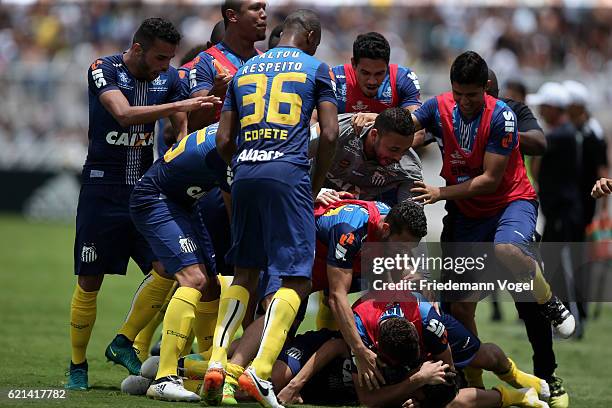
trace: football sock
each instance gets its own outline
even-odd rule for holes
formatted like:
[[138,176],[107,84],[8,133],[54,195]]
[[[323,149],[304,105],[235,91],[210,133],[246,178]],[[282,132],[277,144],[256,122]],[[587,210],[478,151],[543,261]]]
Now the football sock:
[[508,371],[504,373],[495,373],[499,378],[510,385],[516,388],[535,388],[539,395],[541,388],[542,380],[535,376],[530,374],[525,373],[518,369],[515,363],[509,358],[508,359],[510,366]]
[[183,350],[191,332],[193,321],[195,317],[195,311],[196,305],[199,301],[201,294],[197,289],[186,287],[179,287],[174,294],[169,304],[164,318],[159,366],[156,379],[171,375],[177,375],[177,364],[180,354]]
[[552,296],[552,292],[549,284],[546,280],[544,276],[540,267],[539,263],[536,262],[536,266],[534,279],[533,283],[534,287],[533,293],[536,300],[538,304],[543,304],[549,301]]
[[492,388],[497,391],[501,394],[502,404],[502,408],[508,407],[516,405],[521,406],[525,406],[521,403],[525,402],[526,396],[524,391],[514,389],[506,387],[502,385],[497,385]]
[[147,275],[138,288],[133,298],[131,306],[126,318],[119,332],[133,342],[137,335],[151,321],[161,308],[169,292],[175,283],[174,279],[167,279],[161,276],[152,270],[151,273]]
[[206,351],[211,347],[212,343],[217,320],[217,316],[219,311],[219,307],[220,299],[207,302],[198,302],[195,313],[194,331],[198,342],[198,349],[201,354]]
[[238,386],[238,379],[242,374],[244,372],[245,368],[239,365],[229,362],[227,363],[226,372],[226,376],[225,381],[230,384],[234,386]]
[[139,353],[139,358],[143,361],[148,357],[152,339],[158,326],[162,323],[169,303],[178,284],[176,281],[173,288],[169,291],[161,308],[154,316],[148,324],[139,332],[134,341],[133,346]]
[[232,285],[222,294],[219,305],[218,316],[213,339],[213,348],[210,361],[216,363],[221,363],[224,368],[227,362],[227,351],[236,332],[240,326],[245,315],[250,296],[248,291],[244,287],[237,285]]
[[198,379],[202,380],[206,373],[208,366],[208,360],[194,359],[187,357],[179,360],[178,366],[180,375],[192,379]]
[[319,305],[317,314],[316,319],[316,326],[317,330],[322,330],[320,329],[326,328],[330,330],[339,330],[339,327],[331,310],[328,306],[324,304],[323,299],[322,293],[319,297]]
[[70,324],[71,350],[71,358],[73,364],[80,364],[86,361],[86,350],[96,318],[96,312],[97,306],[96,302],[98,291],[86,292],[77,284],[73,293],[71,304]]
[[266,380],[270,378],[273,365],[285,342],[287,334],[294,320],[300,305],[301,299],[295,290],[285,287],[281,287],[275,294],[266,313],[264,326],[261,344],[257,355],[251,365],[259,378]]
[[468,366],[463,369],[464,374],[469,386],[471,387],[484,389],[484,385],[482,376],[483,370],[479,368],[475,368]]

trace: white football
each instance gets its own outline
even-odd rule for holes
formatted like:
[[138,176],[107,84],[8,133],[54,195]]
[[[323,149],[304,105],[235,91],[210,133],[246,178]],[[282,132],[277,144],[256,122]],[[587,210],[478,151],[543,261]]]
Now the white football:
[[146,378],[153,380],[156,378],[157,372],[158,371],[160,356],[152,356],[145,360],[141,366],[141,371],[140,375]]
[[152,382],[152,380],[141,376],[130,375],[124,379],[121,384],[121,392],[132,395],[145,395],[147,390]]

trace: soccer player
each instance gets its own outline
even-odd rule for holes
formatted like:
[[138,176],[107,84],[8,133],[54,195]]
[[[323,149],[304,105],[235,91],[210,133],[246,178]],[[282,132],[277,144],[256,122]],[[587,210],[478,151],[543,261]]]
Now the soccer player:
[[[414,139],[414,127],[410,113],[398,107],[384,110],[378,115],[373,123],[364,127],[361,133],[356,133],[351,123],[354,114],[340,114],[338,118],[340,132],[334,160],[327,174],[324,185],[326,189],[350,192],[354,198],[370,201],[377,200],[392,206],[411,197],[414,183],[423,179],[421,162],[415,152],[410,148]],[[312,158],[318,147],[318,125],[312,125],[311,129],[310,154]]]
[[[71,303],[70,329],[72,350],[68,389],[83,390],[88,388],[88,372],[86,350],[96,317],[96,299],[105,274],[125,274],[129,258],[133,258],[145,274],[153,268],[159,272],[164,268],[155,259],[147,243],[134,227],[129,214],[129,198],[134,185],[152,163],[154,121],[168,116],[179,136],[187,133],[186,112],[204,107],[212,107],[213,97],[181,100],[178,73],[170,65],[181,36],[169,21],[159,18],[150,18],[143,22],[134,35],[132,45],[125,53],[99,58],[90,67],[88,72],[89,110],[88,155],[82,172],[82,184],[77,211],[74,253],[75,273],[78,277]],[[140,365],[134,351],[128,343],[118,357],[130,362],[130,371],[137,371]],[[150,278],[156,282],[161,278],[154,270]]]
[[[259,53],[254,44],[258,41],[264,40],[266,36],[267,20],[265,0],[225,0],[220,8],[225,27],[225,34],[222,41],[199,54],[195,60],[195,64],[190,73],[190,89],[191,97],[214,95],[224,99],[228,85],[239,68],[248,60]],[[218,121],[220,116],[220,108],[213,109],[196,110],[189,115],[189,130],[196,130]]]
[[[216,148],[216,124],[182,138],[151,167],[135,186],[130,203],[130,212],[137,228],[150,244],[156,257],[165,267],[164,279],[177,281],[180,285],[169,302],[164,318],[159,370],[156,379],[147,390],[147,397],[175,401],[199,401],[199,396],[184,389],[181,379],[177,375],[177,361],[193,326],[201,349],[207,349],[215,326],[220,288],[217,281],[212,244],[202,218],[207,216],[199,212],[195,202],[218,185],[228,194],[227,166],[218,154]],[[142,304],[142,293],[137,293],[130,313]],[[129,339],[143,327],[133,327],[133,331],[125,336]]]
[[[405,298],[395,302],[377,301],[373,292],[358,300],[353,306],[354,318],[362,341],[391,367],[416,367],[423,358],[442,361],[450,366],[462,368],[467,366],[476,367],[491,371],[502,380],[516,388],[533,388],[536,393],[513,390],[500,386],[493,387],[496,391],[476,391],[478,406],[503,407],[514,405],[536,407],[548,406],[537,398],[548,398],[550,394],[546,381],[521,371],[516,366],[497,345],[491,343],[481,344],[480,340],[450,315],[438,313],[435,308],[418,293],[405,294]],[[368,392],[364,386],[360,384],[355,387],[360,398],[375,402],[366,405],[384,406],[400,396],[388,387]],[[470,396],[466,394],[457,396],[456,406],[474,406],[463,401]],[[406,390],[402,390],[403,399],[410,395]],[[406,376],[410,369],[403,369]]]
[[269,36],[268,43],[268,49],[270,49],[274,48],[278,45],[282,31],[283,25],[279,24],[272,30]]
[[[205,400],[212,405],[220,403],[227,358],[227,347],[244,317],[249,298],[256,288],[260,270],[282,278],[282,286],[276,293],[266,313],[266,321],[258,354],[239,379],[239,385],[265,407],[279,406],[269,381],[272,365],[281,349],[301,302],[310,291],[310,278],[314,256],[315,230],[313,208],[313,198],[319,191],[332,158],[338,131],[336,101],[329,67],[313,57],[321,39],[321,26],[318,16],[310,10],[297,10],[286,18],[278,47],[250,60],[238,70],[229,87],[219,125],[217,146],[222,157],[232,164],[235,178],[232,187],[232,246],[226,258],[235,265],[235,279],[221,300],[211,359],[204,383]],[[309,176],[308,144],[310,116],[316,106],[321,124],[321,138],[312,183]]]
[[[445,240],[452,242],[494,242],[496,258],[517,277],[526,276],[534,278],[534,297],[540,306],[540,311],[563,337],[571,336],[575,328],[575,319],[551,291],[529,246],[535,231],[537,212],[536,194],[528,180],[517,144],[516,116],[506,104],[485,93],[488,81],[488,68],[485,61],[475,52],[469,51],[458,56],[451,68],[451,79],[452,91],[428,100],[419,110],[415,111],[413,119],[417,128],[423,128],[434,134],[443,154],[443,166],[441,174],[447,181],[447,187],[434,187],[422,183],[412,191],[421,195],[415,198],[427,204],[443,200],[453,200],[459,210],[451,225],[445,225]],[[456,302],[451,305],[451,313],[471,331],[477,334],[474,318],[476,302]]]

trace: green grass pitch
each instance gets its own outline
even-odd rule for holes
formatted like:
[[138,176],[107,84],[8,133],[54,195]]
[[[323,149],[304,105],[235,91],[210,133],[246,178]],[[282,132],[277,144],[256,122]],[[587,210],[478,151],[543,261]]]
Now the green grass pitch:
[[[118,407],[127,406],[134,407],[171,406],[166,403],[121,394],[118,386],[127,373],[124,369],[105,362],[104,349],[118,328],[128,309],[131,296],[143,276],[132,264],[127,277],[107,276],[98,299],[98,316],[88,351],[90,392],[68,392],[64,400],[9,400],[6,395],[10,389],[37,389],[62,388],[70,357],[68,316],[70,300],[74,284],[72,257],[74,233],[74,225],[29,223],[15,216],[0,216],[0,268],[1,272],[0,297],[2,308],[0,315],[0,406],[15,406]],[[606,408],[612,407],[612,398],[609,366],[612,362],[612,319],[612,305],[608,304],[599,319],[590,323],[583,341],[556,341],[555,350],[559,365],[556,373],[563,378],[571,400],[571,407]],[[522,324],[516,320],[516,314],[511,304],[504,303],[505,319],[503,323],[488,322],[489,304],[482,304],[479,309],[479,329],[482,340],[496,342],[525,370],[531,370],[531,352]],[[498,379],[488,374],[485,379],[488,386],[494,385]]]

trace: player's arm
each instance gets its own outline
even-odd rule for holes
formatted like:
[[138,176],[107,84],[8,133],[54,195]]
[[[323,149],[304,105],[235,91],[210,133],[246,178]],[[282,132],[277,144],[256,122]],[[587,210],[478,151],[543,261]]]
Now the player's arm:
[[[207,54],[201,54],[197,57],[199,59],[190,72],[190,96],[193,98],[213,95],[221,98],[225,96],[228,84],[232,80],[233,76],[224,67],[217,63],[213,65],[212,58]],[[198,130],[215,122],[215,109],[205,108],[207,109],[200,109],[190,112],[188,120],[188,127],[190,131]]]
[[235,137],[238,132],[238,111],[235,103],[235,99],[232,87],[230,86],[227,93],[221,113],[219,125],[217,131],[216,144],[217,150],[222,159],[229,165],[231,165],[231,160],[237,148]]
[[314,169],[312,179],[312,190],[313,198],[316,198],[325,181],[326,176],[334,158],[339,130],[338,120],[337,103],[335,93],[333,88],[335,85],[331,79],[329,67],[325,64],[321,64],[317,71],[315,79],[316,84],[317,110],[319,125],[319,135],[318,146],[314,162]]
[[547,146],[546,138],[534,115],[527,105],[521,104],[515,101],[512,105],[517,117],[517,122],[519,142],[520,142],[519,147],[522,154],[533,156],[540,156],[545,153]]
[[379,389],[370,390],[360,385],[355,380],[356,374],[353,373],[355,388],[357,395],[361,404],[371,408],[380,408],[392,406],[400,406],[420,388],[427,384],[441,384],[445,382],[445,371],[449,366],[440,361],[435,362],[429,361],[425,361],[418,371],[410,375],[405,379],[397,384],[384,386]]
[[[403,67],[398,67],[397,78],[397,89],[399,96],[399,106],[407,110],[412,113],[422,106],[420,98],[420,85],[418,77],[415,72]],[[424,145],[425,131],[421,129],[421,130],[415,132],[412,147],[415,148]]]
[[432,204],[441,200],[452,200],[467,199],[472,197],[494,193],[497,189],[503,177],[509,160],[509,156],[499,154],[490,152],[486,152],[484,156],[483,167],[483,174],[459,184],[442,187],[430,186],[420,181],[415,182],[415,187],[411,191],[419,194],[413,199],[426,204]]
[[347,353],[348,351],[347,346],[343,339],[330,339],[323,344],[308,360],[300,370],[296,376],[279,392],[278,399],[281,404],[288,404],[303,403],[300,394],[301,390],[310,379],[331,361],[335,358]]
[[185,112],[176,112],[178,113],[170,114],[169,118],[173,128],[176,135],[176,141],[179,141],[186,136],[188,131],[187,124],[188,124],[187,115]]

